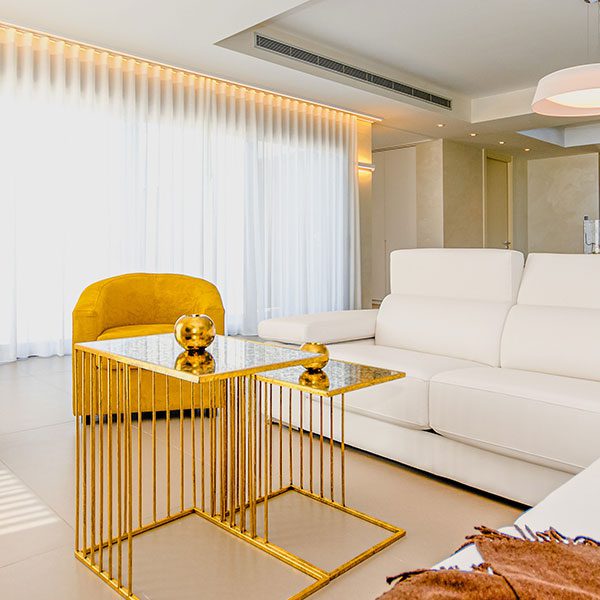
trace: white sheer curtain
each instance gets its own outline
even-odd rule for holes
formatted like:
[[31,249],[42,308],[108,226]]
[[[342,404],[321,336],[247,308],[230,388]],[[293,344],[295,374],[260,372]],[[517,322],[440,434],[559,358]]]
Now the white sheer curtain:
[[356,307],[359,302],[359,256],[356,163],[356,117],[338,111],[58,41],[9,28],[0,28],[0,362],[30,355],[64,354],[70,351],[70,313],[82,289],[91,282],[120,273],[140,271],[187,273],[213,281],[224,296],[228,333],[254,334],[259,320],[273,316]]

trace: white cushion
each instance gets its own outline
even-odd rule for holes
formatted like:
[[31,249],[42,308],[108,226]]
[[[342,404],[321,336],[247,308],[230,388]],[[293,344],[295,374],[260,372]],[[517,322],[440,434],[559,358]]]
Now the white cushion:
[[542,306],[516,305],[511,310],[505,325],[501,346],[501,367],[519,369],[600,381],[600,309]]
[[519,517],[516,522],[521,527],[528,525],[533,531],[543,531],[553,527],[563,534],[572,537],[579,535],[585,535],[600,541],[600,511],[598,507],[598,499],[600,495],[600,458],[583,471],[553,492],[537,505]]
[[524,258],[520,252],[494,249],[422,249],[398,250],[391,253],[391,293],[449,298],[457,298],[496,302],[515,302],[522,274]]
[[518,304],[587,308],[600,309],[600,257],[594,255],[574,254],[542,254],[532,253],[528,257],[518,298]]
[[258,336],[264,339],[296,344],[300,344],[311,341],[325,344],[370,338],[374,337],[377,310],[347,310],[303,315],[265,320],[258,324]]
[[375,336],[376,344],[414,350],[420,352],[436,354],[498,366],[500,359],[500,342],[506,317],[512,305],[508,301],[504,303],[391,294],[384,299],[378,315]]
[[572,377],[600,380],[600,361],[597,342],[600,338],[600,258],[592,255],[542,254],[531,254],[528,258],[517,303],[508,316],[502,340],[501,355],[501,367],[528,370]]
[[433,429],[444,436],[472,445],[541,465],[571,473],[575,473],[587,466],[600,455],[600,386],[599,382],[500,368],[479,367],[443,373],[434,376],[430,384],[430,422]]
[[475,363],[468,361],[369,344],[347,343],[330,345],[330,358],[407,372],[408,377],[346,394],[346,409],[379,420],[417,429],[429,429],[429,418],[428,401],[429,381],[433,375],[447,370],[472,367]]

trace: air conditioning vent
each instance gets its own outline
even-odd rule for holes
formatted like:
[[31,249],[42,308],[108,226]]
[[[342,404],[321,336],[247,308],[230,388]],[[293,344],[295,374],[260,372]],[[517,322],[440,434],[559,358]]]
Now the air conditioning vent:
[[255,47],[331,71],[380,87],[388,89],[403,95],[418,99],[452,111],[452,100],[412,86],[404,83],[392,80],[386,77],[369,72],[354,66],[343,63],[279,41],[259,34],[255,32]]

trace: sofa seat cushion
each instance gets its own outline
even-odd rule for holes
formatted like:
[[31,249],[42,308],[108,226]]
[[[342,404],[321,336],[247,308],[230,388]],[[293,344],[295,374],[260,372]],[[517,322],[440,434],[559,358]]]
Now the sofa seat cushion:
[[126,338],[169,333],[173,333],[174,324],[141,324],[139,325],[133,325],[110,328],[102,332],[102,334],[96,339],[101,340],[105,340]]
[[437,374],[431,379],[429,400],[430,422],[433,429],[444,436],[478,447],[570,473],[576,473],[587,466],[600,455],[600,437],[597,433],[600,428],[600,382],[572,378],[527,371],[487,367],[478,367]]
[[433,375],[451,369],[463,369],[477,365],[473,362],[401,349],[375,345],[371,343],[342,343],[328,346],[331,358],[351,362],[406,372],[407,376],[401,379],[346,394],[346,410],[354,412],[375,419],[389,422],[414,429],[430,429],[428,403],[429,381]]

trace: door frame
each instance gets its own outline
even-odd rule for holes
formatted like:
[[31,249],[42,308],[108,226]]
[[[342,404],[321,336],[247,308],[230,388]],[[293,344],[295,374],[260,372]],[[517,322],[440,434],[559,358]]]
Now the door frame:
[[493,150],[482,149],[482,167],[483,175],[482,179],[483,183],[482,196],[482,211],[483,217],[482,222],[483,248],[487,248],[486,229],[487,183],[487,158],[506,163],[508,180],[507,184],[508,190],[507,206],[508,234],[508,241],[511,243],[509,249],[513,249],[514,240],[513,237],[513,155],[499,153]]

